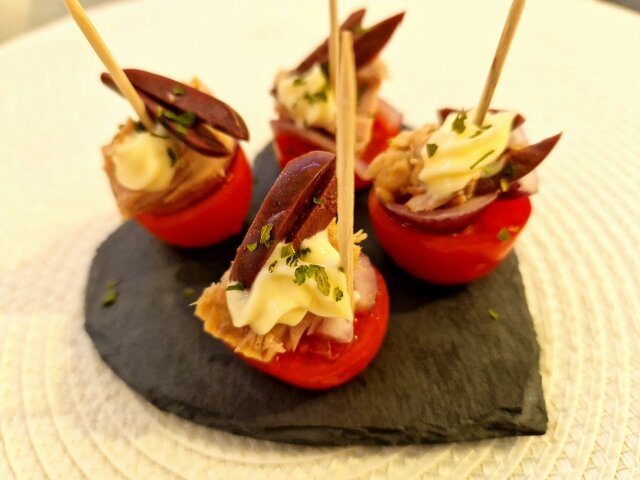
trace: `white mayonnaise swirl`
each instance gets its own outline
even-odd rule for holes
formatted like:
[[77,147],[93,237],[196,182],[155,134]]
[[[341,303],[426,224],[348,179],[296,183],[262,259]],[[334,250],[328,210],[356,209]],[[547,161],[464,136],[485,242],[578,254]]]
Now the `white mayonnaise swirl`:
[[139,132],[133,131],[115,145],[113,158],[116,179],[122,186],[130,190],[154,192],[166,189],[170,184],[173,178],[178,150],[174,141],[168,138],[161,138],[145,131]]
[[323,128],[331,132],[335,131],[336,104],[333,93],[329,87],[328,80],[319,64],[315,64],[311,69],[302,74],[290,74],[280,79],[276,84],[276,97],[278,102],[285,107],[289,114],[300,127],[316,127]]
[[[248,325],[256,334],[263,335],[267,333],[277,324],[294,326],[301,322],[307,311],[322,317],[353,320],[352,302],[347,290],[345,273],[340,270],[340,254],[330,243],[327,228],[306,239],[301,244],[301,250],[310,249],[307,253],[301,254],[297,265],[287,265],[286,258],[282,258],[282,249],[286,245],[282,241],[277,245],[256,278],[250,290],[227,290],[226,296],[234,327],[240,328]],[[329,284],[328,296],[322,292],[314,276],[307,277],[301,285],[295,282],[297,268],[314,265],[323,267]],[[336,287],[342,295],[336,296]]]
[[471,181],[493,173],[492,168],[507,147],[513,121],[517,113],[511,112],[487,113],[482,127],[475,126],[471,120],[474,116],[474,110],[465,114],[466,118],[459,112],[450,113],[441,126],[430,136],[422,150],[423,167],[419,174],[420,181],[426,184],[431,194],[438,200],[449,198],[453,194],[461,190]]

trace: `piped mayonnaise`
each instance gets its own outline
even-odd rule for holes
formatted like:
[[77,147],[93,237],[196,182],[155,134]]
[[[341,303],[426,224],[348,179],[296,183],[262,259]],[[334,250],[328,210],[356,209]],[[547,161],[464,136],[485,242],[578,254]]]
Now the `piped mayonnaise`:
[[278,80],[275,88],[277,101],[285,107],[291,117],[302,127],[316,127],[323,128],[331,132],[335,131],[336,105],[333,93],[329,87],[328,80],[319,64],[315,64],[311,69],[302,74],[289,74]]
[[116,179],[122,186],[130,190],[138,191],[142,190],[152,192],[166,189],[172,181],[175,169],[176,155],[178,150],[173,140],[145,132],[133,131],[115,144],[113,159]]
[[458,111],[449,114],[441,126],[430,136],[422,150],[423,167],[419,174],[419,180],[427,185],[430,193],[438,200],[446,199],[463,188],[473,180],[493,174],[492,167],[507,147],[513,121],[517,113],[511,112],[487,113],[482,127],[475,126],[472,121],[475,111],[463,113]]
[[[279,242],[255,279],[250,290],[226,290],[226,298],[234,326],[240,328],[248,325],[256,334],[263,335],[267,333],[277,324],[294,326],[301,322],[307,311],[322,317],[353,320],[352,304],[346,285],[346,276],[340,269],[340,256],[329,240],[328,230],[325,229],[302,241],[300,257],[297,263],[287,261],[282,256],[285,243]],[[301,285],[296,283],[296,268],[315,265],[324,268],[329,285],[328,295],[322,292],[314,276],[308,276]]]

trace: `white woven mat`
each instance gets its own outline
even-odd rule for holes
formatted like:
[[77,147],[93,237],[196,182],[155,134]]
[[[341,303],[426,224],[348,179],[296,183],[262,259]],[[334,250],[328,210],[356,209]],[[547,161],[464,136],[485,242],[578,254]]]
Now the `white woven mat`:
[[[129,478],[134,479],[297,478],[640,478],[640,212],[637,192],[640,181],[640,15],[592,0],[539,0],[529,2],[493,104],[520,109],[528,118],[527,131],[532,140],[564,130],[563,141],[541,169],[542,189],[534,200],[535,214],[517,247],[529,303],[542,348],[541,368],[550,419],[548,433],[542,437],[523,437],[462,444],[392,448],[303,448],[256,441],[203,428],[157,410],[133,393],[99,359],[83,329],[83,289],[94,249],[119,223],[100,165],[99,146],[109,139],[128,111],[126,105],[98,83],[98,62],[69,21],[59,23],[0,47],[0,478]],[[149,1],[117,3],[93,12],[93,18],[122,63],[184,79],[196,72],[222,97],[244,114],[253,135],[247,151],[253,155],[269,140],[270,82],[277,66],[291,66],[324,35],[324,1]],[[385,96],[404,111],[409,124],[434,119],[433,109],[444,104],[469,106],[477,100],[508,6],[508,0],[371,2],[370,18],[378,19],[405,6],[410,13],[386,53],[391,74]],[[357,5],[345,0],[344,12]]]

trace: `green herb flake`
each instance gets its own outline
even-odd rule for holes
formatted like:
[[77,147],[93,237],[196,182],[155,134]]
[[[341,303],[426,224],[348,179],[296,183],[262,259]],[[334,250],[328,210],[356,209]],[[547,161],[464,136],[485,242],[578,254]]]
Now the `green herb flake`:
[[174,167],[178,159],[177,155],[174,150],[170,147],[167,148],[167,153],[170,159],[170,163],[171,167]]
[[311,251],[311,249],[307,247],[300,250],[300,256],[303,256],[309,254]]
[[188,298],[193,297],[195,294],[196,293],[194,288],[188,287],[183,289],[183,295]]
[[426,143],[427,154],[429,158],[433,157],[433,156],[436,152],[438,150],[438,146],[437,144],[429,143],[427,145]]
[[473,139],[478,137],[479,136],[483,133],[483,130],[479,129],[473,135],[469,137],[469,139]]
[[186,135],[187,131],[185,127],[179,124],[177,124],[176,126],[175,124],[175,128],[178,133],[182,135]]
[[292,244],[285,244],[281,249],[281,258],[286,258],[291,256],[295,254],[295,251]]
[[471,171],[473,169],[479,164],[492,154],[493,154],[495,150],[492,149],[471,165],[470,167]]
[[192,127],[196,119],[196,115],[194,112],[188,111],[178,114],[172,112],[167,110],[163,110],[162,115],[166,118],[173,121],[182,126],[188,128]]
[[502,171],[502,172],[505,176],[509,178],[513,178],[515,174],[515,170],[513,164],[509,162],[507,164]]
[[257,241],[252,243],[248,244],[246,248],[247,248],[248,251],[253,252],[257,249],[258,245]]
[[466,127],[465,122],[467,118],[466,112],[463,108],[461,111],[459,111],[457,115],[452,124],[452,131],[454,131],[458,133],[458,134],[462,134],[465,131]]
[[497,311],[493,309],[488,309],[487,313],[493,320],[497,320],[499,319],[499,315]]
[[339,287],[335,287],[334,291],[335,297],[335,301],[338,302],[342,299],[344,295],[342,291]]
[[326,270],[322,267],[318,267],[314,273],[314,278],[316,282],[317,286],[320,291],[324,296],[328,296],[330,293],[330,285],[328,277]]
[[274,260],[268,267],[268,269],[269,273],[273,273],[274,270],[277,265],[278,261],[276,260]]
[[141,121],[138,121],[134,123],[134,130],[137,132],[142,132],[146,131],[146,127],[144,125]]
[[500,181],[500,189],[502,192],[506,192],[510,189],[510,185],[508,180],[507,179],[503,177],[504,178],[500,178],[499,183]]
[[324,201],[321,198],[313,196],[313,203],[320,206],[324,205]]
[[306,80],[302,77],[298,77],[293,81],[293,85],[296,86],[302,86],[306,84]]
[[297,266],[299,259],[299,255],[297,252],[287,257],[286,262],[287,265],[293,267]]
[[273,227],[273,224],[265,224],[261,229],[260,235],[259,244],[264,246],[269,247],[271,242],[271,231]]
[[109,281],[106,286],[106,291],[102,298],[101,303],[103,307],[109,307],[116,303],[118,297],[118,293],[116,289],[118,282],[116,281]]
[[185,94],[185,90],[181,87],[182,86],[176,85],[172,90],[173,95],[177,96],[181,96]]
[[500,241],[506,241],[510,239],[510,235],[508,230],[506,228],[502,228],[499,232],[497,236]]
[[169,139],[169,137],[167,136],[160,135],[156,133],[152,132],[149,134],[153,137],[163,139]]
[[232,291],[236,290],[240,291],[244,291],[246,287],[245,286],[243,282],[236,282],[236,283],[228,285],[226,289],[226,291]]
[[304,265],[297,267],[294,272],[294,283],[298,285],[301,285],[306,281],[307,277],[308,266]]
[[307,92],[305,93],[303,98],[311,105],[321,102],[326,102],[328,98],[327,96],[327,92],[324,90],[311,94]]

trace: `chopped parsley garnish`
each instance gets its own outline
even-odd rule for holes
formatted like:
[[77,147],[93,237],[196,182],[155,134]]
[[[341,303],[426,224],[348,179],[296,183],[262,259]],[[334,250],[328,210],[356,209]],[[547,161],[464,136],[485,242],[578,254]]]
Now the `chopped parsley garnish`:
[[513,178],[515,174],[515,170],[513,164],[509,162],[504,168],[502,172],[506,177]]
[[281,258],[286,258],[295,254],[295,251],[292,244],[285,244],[281,249]]
[[324,296],[328,296],[330,293],[330,285],[328,277],[326,271],[323,267],[319,267],[314,274],[314,278],[318,287],[320,291]]
[[328,296],[330,292],[330,285],[327,273],[324,267],[312,264],[310,265],[302,265],[297,267],[294,272],[294,283],[301,285],[309,278],[314,278],[315,281],[318,288],[323,295]]
[[489,317],[490,317],[495,320],[499,319],[499,315],[497,311],[493,309],[488,309],[487,314],[488,312]]
[[274,270],[278,262],[279,261],[275,260],[268,266],[268,269],[269,273],[272,273]]
[[302,86],[306,84],[306,80],[302,77],[298,77],[293,81],[293,85],[296,86]]
[[144,125],[141,121],[138,121],[134,123],[134,130],[137,132],[142,132],[146,131],[146,127]]
[[470,137],[468,138],[472,139],[477,137],[483,133],[485,131],[492,127],[491,123],[490,125],[486,125],[481,127],[479,127],[478,131],[477,131]]
[[175,127],[177,132],[182,135],[186,135],[187,131],[185,127],[183,125],[177,124]]
[[252,252],[256,250],[258,246],[258,243],[256,242],[254,242],[246,245],[248,246],[246,247],[248,251]]
[[509,190],[510,186],[509,181],[505,178],[500,178],[499,183],[500,181],[500,189],[502,192],[506,192]]
[[118,293],[116,289],[118,282],[116,281],[109,281],[106,286],[106,291],[102,298],[101,303],[103,307],[109,307],[116,303],[118,297]]
[[286,264],[289,266],[293,267],[297,266],[299,259],[299,254],[296,252],[286,258]]
[[184,89],[180,86],[177,85],[173,87],[172,93],[176,96],[181,96],[185,94],[185,93]]
[[325,203],[324,202],[321,198],[314,196],[313,199],[313,203],[317,205],[321,206]]
[[233,291],[235,290],[242,291],[246,288],[243,282],[236,282],[236,283],[228,285],[226,289],[226,291]]
[[479,159],[470,166],[470,169],[473,169],[484,160],[492,154],[493,154],[495,150],[491,149],[493,150],[491,150],[485,154]]
[[194,291],[196,290],[190,287],[188,287],[183,289],[183,295],[188,298],[194,296],[196,292]]
[[178,159],[177,155],[174,150],[170,147],[167,148],[167,153],[170,159],[170,163],[171,167],[175,166],[176,163]]
[[176,115],[172,112],[168,110],[162,110],[162,115],[166,118],[173,121],[182,126],[188,128],[192,127],[196,119],[196,116],[194,112],[187,111]]
[[268,247],[270,246],[271,238],[271,231],[273,227],[273,224],[265,224],[261,229],[260,235],[259,244]]
[[326,102],[328,97],[327,96],[327,92],[324,90],[311,94],[307,92],[303,97],[309,104],[313,104],[319,102]]
[[338,287],[335,287],[334,291],[335,297],[336,302],[338,302],[342,299],[344,294],[343,294],[342,290]]
[[302,256],[306,255],[311,252],[311,249],[308,247],[307,247],[300,250],[300,255]]
[[427,145],[426,143],[427,154],[430,159],[434,154],[435,154],[438,149],[438,145],[437,144],[429,143]]
[[510,235],[508,230],[506,228],[502,228],[499,232],[497,236],[500,241],[506,241],[510,239]]
[[452,131],[454,131],[458,133],[458,134],[462,134],[465,130],[466,128],[465,121],[467,118],[466,111],[463,109],[457,113],[457,115],[452,124]]

